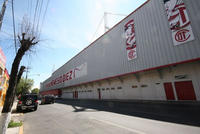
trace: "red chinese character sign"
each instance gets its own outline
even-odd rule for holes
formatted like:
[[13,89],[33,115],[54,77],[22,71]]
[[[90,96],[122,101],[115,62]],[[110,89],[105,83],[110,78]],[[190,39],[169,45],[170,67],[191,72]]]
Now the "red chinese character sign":
[[134,25],[134,21],[133,19],[129,21],[124,25],[125,32],[126,42],[126,48],[128,60],[132,60],[136,58],[137,58],[136,48],[136,44],[135,31]]
[[194,40],[194,36],[192,30],[192,26],[191,28],[190,21],[186,10],[185,3],[184,5],[183,0],[164,0],[164,2],[166,10],[169,23],[171,31],[172,31],[172,36],[174,45],[177,45],[185,43],[189,41],[190,41]]

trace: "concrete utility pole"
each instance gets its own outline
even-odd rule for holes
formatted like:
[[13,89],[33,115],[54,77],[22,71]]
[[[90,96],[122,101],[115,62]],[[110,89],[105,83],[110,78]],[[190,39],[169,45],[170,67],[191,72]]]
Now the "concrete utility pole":
[[6,8],[6,7],[8,0],[4,0],[4,1],[0,14],[0,32],[1,30],[2,24],[4,15]]
[[29,71],[31,69],[28,65],[26,68],[26,76],[25,80],[27,80]]

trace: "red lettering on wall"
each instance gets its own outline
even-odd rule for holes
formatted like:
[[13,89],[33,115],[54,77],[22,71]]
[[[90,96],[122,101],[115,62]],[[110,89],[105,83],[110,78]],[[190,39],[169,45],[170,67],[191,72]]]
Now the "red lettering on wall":
[[68,74],[70,73],[66,73],[66,80],[69,80],[69,75]]
[[72,75],[73,71],[72,70],[68,73],[70,73],[69,76],[69,80],[73,79],[72,78]]
[[47,88],[53,86],[64,82],[69,80],[73,79],[72,75],[73,77],[73,70],[70,71],[62,75],[51,81],[45,85]]
[[178,42],[183,42],[189,39],[191,35],[189,33],[190,31],[186,29],[183,29],[179,31],[175,34],[175,40]]

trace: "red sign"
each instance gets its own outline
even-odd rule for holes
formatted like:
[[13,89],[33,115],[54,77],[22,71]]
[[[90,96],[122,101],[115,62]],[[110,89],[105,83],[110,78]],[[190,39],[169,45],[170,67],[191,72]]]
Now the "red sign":
[[129,21],[124,25],[126,40],[126,46],[127,56],[128,60],[132,60],[136,58],[137,58],[136,51],[136,45],[135,30],[134,25],[134,21],[133,19]]
[[175,35],[175,40],[178,42],[183,42],[189,39],[191,35],[190,35],[189,31],[190,33],[190,31],[186,29],[181,29],[183,30],[179,30]]
[[191,23],[188,16],[186,9],[186,7],[183,1],[184,0],[164,0],[166,10],[169,23],[172,34],[174,45],[178,45],[184,43],[194,40],[194,37],[190,23]]

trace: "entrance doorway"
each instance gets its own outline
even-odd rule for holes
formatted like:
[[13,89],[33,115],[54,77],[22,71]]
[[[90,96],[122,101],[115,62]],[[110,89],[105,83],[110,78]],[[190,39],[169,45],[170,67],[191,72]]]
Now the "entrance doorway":
[[175,82],[175,86],[178,99],[179,100],[196,100],[195,92],[193,86],[192,81],[182,81],[180,82]]
[[179,100],[196,100],[196,97],[194,89],[192,82],[193,81],[181,81],[177,82],[174,82],[175,91],[174,89],[173,91],[173,87],[172,84],[174,83],[168,82],[169,83],[164,83],[165,92],[167,100],[175,100],[175,96],[174,91],[176,92],[177,98]]
[[98,99],[101,100],[101,90],[99,89],[97,89],[98,93]]
[[168,83],[164,83],[164,86],[167,100],[175,100],[175,96],[173,90],[172,83],[170,82]]
[[74,91],[73,93],[73,97],[74,99],[78,99],[78,91]]

